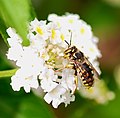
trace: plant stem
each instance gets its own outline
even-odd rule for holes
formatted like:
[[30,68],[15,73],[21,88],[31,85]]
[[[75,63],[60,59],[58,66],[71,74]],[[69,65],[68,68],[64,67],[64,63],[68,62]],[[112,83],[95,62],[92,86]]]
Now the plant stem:
[[6,77],[10,77],[13,76],[18,69],[12,69],[10,70],[0,71],[0,78]]

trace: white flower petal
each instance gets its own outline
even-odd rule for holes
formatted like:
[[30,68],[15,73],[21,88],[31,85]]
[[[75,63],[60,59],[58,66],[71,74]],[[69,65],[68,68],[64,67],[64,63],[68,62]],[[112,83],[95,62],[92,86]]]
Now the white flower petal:
[[52,99],[50,95],[49,94],[48,92],[44,97],[44,99],[49,105],[51,103]]
[[18,69],[16,73],[11,79],[11,84],[12,88],[16,91],[19,91],[22,86],[24,88],[26,92],[30,92],[30,88],[34,88],[37,89],[39,85],[38,83],[37,76],[35,75],[31,75],[30,77],[30,73],[25,72],[25,70],[19,69],[19,71]]

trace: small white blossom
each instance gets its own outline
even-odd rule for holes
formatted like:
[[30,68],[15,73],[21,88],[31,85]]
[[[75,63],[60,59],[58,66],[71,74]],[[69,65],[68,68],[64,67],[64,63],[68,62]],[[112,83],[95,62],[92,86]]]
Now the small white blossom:
[[37,89],[39,85],[38,83],[37,76],[32,74],[27,71],[23,69],[19,69],[19,71],[18,69],[16,73],[13,77],[12,75],[11,81],[12,79],[11,84],[12,87],[14,89],[12,90],[19,91],[22,86],[26,92],[30,92],[30,89],[33,88]]
[[62,97],[61,97],[66,91],[67,90],[60,85],[59,85],[51,91],[47,93],[44,97],[45,101],[50,104],[52,102],[53,107],[56,108],[57,108],[59,104],[63,102]]
[[98,58],[99,57],[100,59],[101,55],[101,54],[99,50],[98,49],[97,45],[90,40],[84,42],[87,42],[85,43],[89,45],[85,45],[83,49],[81,50],[86,53],[84,54],[88,56],[86,57],[90,57],[90,60],[94,60]]
[[53,70],[52,69],[44,68],[43,72],[41,73],[39,77],[41,80],[41,86],[44,91],[45,92],[49,92],[53,90],[58,84],[55,82],[57,79],[58,78],[57,75],[55,75]]
[[60,31],[56,24],[52,23],[49,23],[48,26],[48,30],[50,33],[50,42],[54,44],[60,43],[62,40],[60,40]]
[[75,101],[75,96],[74,95],[69,92],[71,91],[68,91],[62,95],[63,102],[65,103],[65,107],[67,107],[68,104],[71,104],[69,103]]
[[8,42],[11,47],[13,47],[17,45],[22,43],[22,40],[20,36],[16,33],[15,29],[14,29],[10,27],[10,28],[7,29],[7,32],[10,37],[10,38],[7,39]]
[[33,49],[32,51],[32,49],[28,47],[24,47],[24,50],[21,58],[17,61],[16,65],[22,68],[25,68],[27,71],[30,70],[30,73],[34,73],[39,74],[42,69],[44,65],[44,60],[43,59],[38,57],[38,56],[34,51]]
[[19,46],[9,48],[8,53],[6,54],[8,59],[15,61],[19,60],[22,56],[23,52],[23,49],[21,45],[17,45]]
[[30,41],[30,47],[34,49],[36,51],[34,52],[40,53],[42,49],[43,50],[45,48],[46,44],[45,40],[41,38],[37,35],[32,34],[34,33],[30,33],[28,34],[28,38]]
[[65,105],[66,107],[69,103],[70,105],[70,102],[75,100],[75,96],[70,93],[70,91],[68,91],[63,87],[60,85],[62,84],[59,85],[51,91],[47,93],[46,94],[44,97],[45,101],[49,104],[52,102],[53,107],[56,108],[57,108],[59,104],[64,103],[65,103]]
[[77,24],[79,20],[79,15],[75,14],[71,14],[67,13],[68,14],[61,16],[63,17],[59,16],[55,15],[57,14],[50,14],[48,17],[48,21],[52,21],[52,22],[57,24],[58,26],[58,27],[62,28],[66,30],[71,30],[75,28],[73,27],[75,27],[79,24]]
[[47,29],[46,21],[38,21],[35,17],[35,20],[31,21],[30,26],[30,31],[35,32],[36,32],[36,35],[40,36],[38,37],[45,40],[48,39],[49,32],[48,34]]
[[20,58],[23,52],[23,47],[21,46],[22,40],[19,35],[17,35],[14,29],[10,27],[10,28],[7,29],[7,32],[10,37],[10,38],[7,39],[8,43],[9,43],[10,47],[7,54],[8,59],[16,61],[17,60]]
[[91,27],[88,25],[82,20],[78,23],[78,27],[74,30],[76,30],[75,35],[76,33],[77,37],[79,37],[79,39],[83,39],[83,40],[87,39],[87,40],[91,39],[93,34],[92,35]]
[[76,88],[75,81],[74,73],[76,72],[72,69],[64,69],[62,73],[62,78],[61,82],[62,86],[65,86],[63,87],[72,91],[73,94]]

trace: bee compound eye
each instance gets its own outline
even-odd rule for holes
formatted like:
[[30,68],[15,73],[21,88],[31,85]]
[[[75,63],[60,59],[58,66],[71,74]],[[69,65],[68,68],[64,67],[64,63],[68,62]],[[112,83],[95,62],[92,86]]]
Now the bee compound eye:
[[81,52],[77,52],[76,54],[75,52],[75,57],[76,55],[77,59],[81,59],[83,57],[83,53]]

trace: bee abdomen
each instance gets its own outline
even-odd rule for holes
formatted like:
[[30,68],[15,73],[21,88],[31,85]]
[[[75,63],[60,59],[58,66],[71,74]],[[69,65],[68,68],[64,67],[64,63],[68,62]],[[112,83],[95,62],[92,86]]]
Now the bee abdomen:
[[84,79],[83,81],[85,86],[86,85],[90,87],[93,85],[94,81],[94,79],[92,78],[87,78],[89,79]]
[[91,77],[88,73],[85,77],[82,73],[82,76],[81,77],[84,85],[87,86],[91,87],[93,85],[94,81],[94,79],[92,75]]
[[82,80],[84,85],[89,87],[93,86],[94,82],[93,74],[94,76],[93,71],[92,69],[91,69],[87,63],[83,63],[82,65],[82,69],[80,73]]

